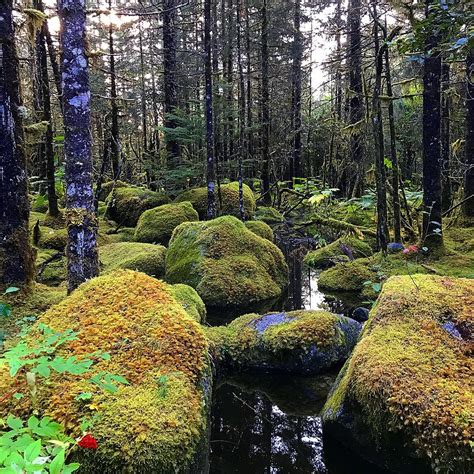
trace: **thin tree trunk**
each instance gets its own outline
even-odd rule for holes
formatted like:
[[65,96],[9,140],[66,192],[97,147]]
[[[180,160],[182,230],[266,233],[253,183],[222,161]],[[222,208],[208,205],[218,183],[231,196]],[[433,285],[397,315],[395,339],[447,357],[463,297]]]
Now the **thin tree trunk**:
[[212,219],[216,217],[215,184],[214,142],[212,88],[212,63],[211,10],[211,0],[204,0],[204,42],[205,64],[205,105],[206,127],[207,161],[207,180],[208,200],[207,215],[208,219]]
[[58,12],[61,24],[61,56],[63,87],[63,100],[65,139],[64,143],[66,160],[65,176],[66,182],[66,213],[68,233],[67,254],[68,280],[68,292],[72,291],[81,283],[98,275],[99,271],[96,239],[97,221],[94,211],[94,199],[92,181],[92,153],[89,73],[85,47],[85,24],[86,20],[84,0],[58,0]]
[[463,212],[466,217],[470,219],[474,219],[474,48],[471,48],[467,55],[466,64],[466,143],[465,147],[466,159],[466,170],[464,178],[464,201]]
[[269,146],[270,124],[269,97],[269,75],[268,30],[267,5],[267,0],[263,0],[261,12],[262,23],[261,36],[261,136],[262,158],[262,190],[265,204],[269,205],[271,203],[270,188],[270,157]]
[[140,62],[140,69],[141,91],[141,102],[142,124],[143,147],[143,151],[146,156],[148,148],[147,118],[146,93],[145,79],[143,43],[141,21],[139,24],[139,40]]
[[450,138],[451,134],[450,119],[450,112],[451,102],[449,89],[450,85],[450,67],[449,63],[443,62],[442,67],[442,98],[441,121],[441,151],[442,155],[441,159],[442,163],[442,209],[445,211],[450,208],[452,203],[450,169]]
[[20,92],[19,64],[14,39],[14,27],[12,11],[12,0],[1,0],[0,5],[0,287],[8,286],[12,284],[27,284],[32,280],[34,273],[34,259],[30,241],[28,228],[29,210],[28,192],[22,118],[23,110]]
[[[427,246],[438,245],[442,243],[442,198],[441,175],[441,148],[440,144],[441,122],[441,95],[440,91],[441,73],[441,55],[432,52],[438,41],[438,35],[436,31],[427,37],[425,48],[425,53],[423,80],[424,89],[423,94],[423,239]],[[432,1],[426,0],[426,14],[428,17],[428,8]]]
[[250,25],[248,0],[245,0],[245,8],[246,46],[246,105],[247,109],[246,118],[247,121],[246,126],[246,141],[247,149],[246,151],[247,159],[251,159],[253,156],[253,135],[252,128],[253,124],[252,111],[252,91],[251,58],[250,26]]
[[238,161],[238,172],[239,194],[239,212],[241,220],[245,219],[243,187],[243,156],[246,149],[245,140],[246,136],[245,129],[246,104],[245,95],[245,84],[243,71],[241,47],[242,27],[242,20],[241,16],[242,4],[242,0],[237,0],[236,4],[237,26],[237,56],[239,80],[239,138]]
[[45,22],[43,26],[47,45],[50,62],[53,73],[54,80],[58,96],[58,100],[61,111],[63,111],[62,106],[62,93],[61,76],[57,58],[57,53],[53,43],[47,22]]
[[293,55],[292,72],[293,93],[292,97],[293,133],[292,173],[292,178],[302,176],[301,163],[301,131],[302,125],[301,106],[302,88],[301,84],[302,80],[302,71],[301,71],[303,52],[303,41],[302,34],[300,30],[301,18],[301,0],[296,0],[294,8],[294,22],[293,26],[294,30],[292,57]]

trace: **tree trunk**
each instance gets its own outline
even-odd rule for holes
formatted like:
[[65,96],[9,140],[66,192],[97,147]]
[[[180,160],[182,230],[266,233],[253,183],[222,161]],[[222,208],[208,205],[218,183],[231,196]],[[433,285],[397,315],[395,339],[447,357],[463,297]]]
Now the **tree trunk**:
[[471,48],[467,55],[466,64],[466,150],[466,170],[464,178],[464,201],[463,211],[465,216],[470,219],[474,219],[474,48]]
[[[46,35],[46,21],[37,34],[37,53],[41,91],[42,105],[42,120],[48,123],[44,138],[45,142],[44,147],[44,152],[47,186],[48,208],[48,212],[51,217],[59,217],[58,200],[55,185],[55,171],[53,141],[54,137],[53,128],[53,119],[51,109],[51,99],[47,61],[47,56],[45,39]],[[44,11],[42,2],[38,1],[36,5],[39,11]]]
[[23,131],[22,122],[23,107],[20,94],[19,64],[14,41],[14,26],[12,12],[12,0],[1,0],[0,5],[0,218],[0,286],[29,283],[32,279],[34,274],[34,259],[29,237],[28,223],[29,215],[29,206]]
[[271,202],[270,189],[270,157],[269,146],[270,124],[269,97],[269,75],[268,30],[267,5],[267,0],[263,0],[261,12],[262,23],[261,32],[261,137],[262,159],[262,192],[264,196],[264,201],[268,206]]
[[376,187],[377,203],[377,246],[384,254],[387,250],[387,246],[389,237],[387,213],[386,186],[386,172],[384,160],[385,155],[384,146],[384,139],[382,113],[380,99],[382,83],[384,49],[380,48],[377,7],[377,0],[372,0],[374,23],[375,68],[375,80],[372,105],[372,120],[375,150]]
[[[177,63],[176,55],[177,47],[177,33],[176,24],[178,3],[177,0],[163,0],[163,47],[164,51],[163,56],[164,98],[164,111],[165,115],[164,122],[164,126],[169,129],[173,129],[177,127],[176,121],[172,115],[176,113],[176,109],[178,105],[177,90],[177,77],[176,79]],[[166,133],[166,143],[168,159],[178,164],[180,160],[180,147],[175,138]]]
[[86,20],[84,0],[59,0],[58,11],[61,24],[61,57],[63,88],[63,102],[65,139],[64,143],[66,163],[65,171],[66,187],[66,214],[68,231],[67,256],[68,278],[68,292],[72,291],[83,282],[98,275],[99,271],[96,240],[97,222],[94,212],[94,199],[92,181],[92,151],[89,73],[85,47],[85,24]]
[[364,116],[362,74],[361,15],[362,5],[361,0],[349,0],[348,13],[348,46],[349,92],[350,96],[349,105],[349,123],[354,127],[351,134],[349,148],[349,160],[354,171],[354,178],[347,178],[351,181],[347,192],[353,196],[360,196],[363,189],[363,179],[364,175],[363,164],[363,147],[361,130]]
[[207,215],[208,219],[212,219],[216,217],[215,184],[214,142],[213,115],[212,88],[212,62],[211,14],[211,0],[204,0],[204,42],[205,64],[205,106],[206,128],[207,162],[207,178],[208,200]]
[[237,57],[239,81],[239,138],[238,161],[238,172],[239,194],[239,213],[241,220],[245,219],[243,188],[243,156],[246,149],[245,140],[246,136],[245,127],[246,107],[245,84],[243,71],[241,45],[242,29],[242,20],[241,16],[242,4],[242,0],[237,0],[236,4],[237,26]]
[[141,22],[139,22],[139,40],[140,62],[140,70],[141,92],[141,101],[142,127],[143,147],[143,151],[144,155],[147,155],[148,145],[147,120],[146,94],[145,75],[145,71],[143,46],[143,42]]
[[[392,164],[392,196],[393,216],[394,238],[395,242],[401,243],[401,211],[399,191],[399,184],[400,176],[398,158],[396,146],[396,138],[395,117],[393,100],[390,100],[388,107],[388,113],[390,136],[390,156]],[[387,87],[387,94],[389,97],[393,97],[393,93],[391,76],[391,72],[388,47],[385,50],[385,75]]]
[[292,101],[293,133],[292,173],[292,178],[302,176],[301,163],[301,129],[302,125],[301,108],[301,101],[302,91],[301,93],[302,73],[301,69],[303,54],[303,41],[302,34],[300,30],[301,18],[301,0],[296,0],[294,8],[294,22],[293,26],[294,30],[293,44],[292,57],[293,55],[292,72],[292,84],[293,88]]
[[[441,148],[440,143],[441,121],[441,95],[440,91],[441,69],[441,55],[431,52],[437,44],[437,33],[429,34],[425,47],[425,54],[423,80],[424,89],[423,94],[423,206],[423,235],[424,243],[428,246],[438,245],[442,243],[442,198],[441,175]],[[428,17],[428,7],[432,1],[426,0],[426,12]]]
[[442,118],[441,125],[441,150],[442,156],[441,160],[442,164],[442,206],[443,212],[451,207],[452,199],[450,171],[450,137],[451,133],[450,126],[450,112],[451,102],[449,89],[450,87],[450,67],[449,63],[443,62],[442,67],[442,108],[441,114]]

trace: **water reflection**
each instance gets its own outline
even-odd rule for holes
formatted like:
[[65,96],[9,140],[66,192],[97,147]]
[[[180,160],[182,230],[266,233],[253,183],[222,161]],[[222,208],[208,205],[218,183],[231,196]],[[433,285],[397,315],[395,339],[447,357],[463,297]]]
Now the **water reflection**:
[[323,457],[322,434],[321,421],[317,415],[321,409],[334,376],[304,378],[300,377],[250,376],[245,375],[227,380],[215,389],[212,416],[211,451],[211,473],[326,473]]

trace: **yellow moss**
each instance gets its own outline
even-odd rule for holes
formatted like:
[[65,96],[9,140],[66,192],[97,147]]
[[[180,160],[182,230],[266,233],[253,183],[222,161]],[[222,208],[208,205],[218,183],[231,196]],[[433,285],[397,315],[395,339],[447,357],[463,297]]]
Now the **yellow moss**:
[[244,223],[248,229],[257,235],[270,241],[273,242],[274,236],[273,231],[269,225],[262,221],[248,221]]
[[206,319],[206,308],[204,303],[199,295],[194,288],[184,284],[175,284],[170,287],[174,297],[182,306],[187,313],[195,320],[200,323],[204,323]]
[[[474,410],[474,394],[472,388],[472,377],[474,365],[471,353],[474,328],[474,295],[471,280],[445,277],[416,275],[393,277],[386,283],[359,342],[355,349],[337,389],[329,399],[324,410],[326,417],[333,418],[344,401],[355,400],[362,409],[364,417],[376,439],[380,439],[387,429],[404,432],[420,456],[430,460],[433,466],[440,465],[453,472],[461,472],[472,460],[472,452],[469,443],[474,433],[472,414]],[[461,341],[452,336],[441,325],[451,321],[465,337],[466,341]]]
[[[90,465],[85,461],[84,472],[122,472],[173,472],[175,465],[185,466],[193,455],[205,424],[201,384],[208,374],[208,344],[200,325],[192,319],[176,301],[168,285],[144,274],[130,271],[118,271],[109,275],[96,278],[82,285],[66,299],[43,314],[39,321],[57,331],[72,329],[78,333],[78,339],[67,344],[58,351],[58,355],[65,357],[75,356],[79,357],[99,351],[109,352],[110,360],[97,360],[93,366],[91,375],[104,371],[125,376],[130,384],[114,394],[102,391],[78,377],[53,374],[46,385],[42,386],[39,395],[40,414],[50,416],[63,424],[72,435],[78,435],[80,419],[93,413],[97,415],[90,430],[98,440],[99,447]],[[19,402],[9,400],[0,407],[0,417],[11,411],[25,417],[31,408],[23,399]],[[14,384],[4,369],[0,369],[0,394],[10,391]],[[92,400],[86,403],[75,400],[75,395],[85,391],[93,392]],[[30,344],[40,336],[39,330],[34,327],[29,336]],[[19,391],[27,391],[22,381],[16,386]]]

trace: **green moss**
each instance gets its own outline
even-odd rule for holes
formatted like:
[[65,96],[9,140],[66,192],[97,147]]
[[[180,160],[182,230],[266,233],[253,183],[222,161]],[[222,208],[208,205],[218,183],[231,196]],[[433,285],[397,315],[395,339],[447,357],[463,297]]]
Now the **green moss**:
[[[232,215],[236,217],[240,216],[239,205],[239,191],[237,182],[221,185],[222,205],[222,209],[220,209],[220,214],[225,215]],[[191,202],[194,208],[198,212],[200,219],[205,219],[207,215],[207,188],[202,187],[190,189],[182,193],[176,198],[176,202],[180,202],[187,201]],[[256,204],[255,197],[252,191],[248,186],[243,184],[245,218],[251,218],[255,210]],[[216,200],[218,200],[216,191]]]
[[166,259],[166,280],[172,283],[185,283],[195,288],[206,303],[212,306],[239,306],[279,297],[287,284],[287,266],[280,250],[272,243],[248,230],[242,222],[232,216],[224,216],[211,221],[184,223],[176,228],[171,239]]
[[37,212],[31,211],[29,215],[29,227],[31,228],[39,221],[41,225],[42,224],[46,218],[46,214],[44,213]]
[[42,226],[40,229],[40,237],[39,241],[38,246],[45,249],[52,249],[60,251],[64,251],[65,247],[66,247],[68,235],[67,234],[67,229],[63,228],[57,229],[53,229],[48,227]]
[[[208,345],[201,326],[189,316],[174,298],[168,285],[144,274],[130,271],[119,271],[92,280],[82,285],[67,298],[43,314],[39,321],[57,331],[71,329],[77,332],[78,339],[62,346],[57,355],[64,357],[78,357],[98,351],[111,353],[110,360],[97,359],[91,369],[91,375],[106,372],[123,375],[130,383],[114,393],[104,392],[81,377],[53,373],[38,394],[39,411],[62,423],[73,437],[80,435],[80,420],[95,414],[89,430],[98,441],[98,450],[76,450],[74,455],[81,464],[81,472],[185,472],[196,454],[200,441],[206,430],[206,406],[208,395],[203,388],[209,376]],[[0,406],[0,417],[10,412],[26,418],[31,412],[27,396],[20,402],[10,399]],[[25,393],[28,389],[22,378],[15,383],[3,366],[0,370],[0,393],[7,393],[14,388]],[[85,391],[93,393],[90,401],[78,402],[74,397]],[[29,335],[31,342],[40,335],[40,328],[35,325]]]
[[55,286],[59,285],[66,280],[67,276],[66,258],[65,255],[58,257],[46,264],[46,261],[57,255],[59,251],[51,249],[44,249],[37,252],[36,264],[37,276],[37,281],[44,284]]
[[108,197],[106,202],[108,206],[106,214],[106,217],[111,219],[121,226],[130,227],[135,227],[141,214],[145,211],[162,205],[169,202],[169,198],[164,194],[140,188],[122,187],[113,191]]
[[283,222],[284,219],[282,214],[276,209],[272,207],[258,207],[255,212],[254,219],[258,221],[262,221],[268,224],[275,224]]
[[204,323],[206,319],[206,308],[204,303],[199,295],[194,288],[184,284],[175,284],[170,287],[173,295],[177,301],[181,304],[185,311],[197,322]]
[[112,190],[113,189],[117,189],[126,187],[130,187],[130,185],[126,182],[119,180],[114,181],[110,181],[103,183],[102,182],[101,190],[99,194],[98,199],[100,201],[105,201],[106,199],[109,195]]
[[114,229],[109,230],[104,237],[108,243],[132,242],[134,241],[135,237],[135,228],[122,227],[117,231]]
[[43,225],[50,228],[55,229],[61,229],[66,227],[66,223],[64,215],[62,211],[60,211],[59,215],[54,217],[49,214],[49,212],[47,213],[43,222]]
[[99,258],[102,265],[102,272],[107,273],[119,269],[127,269],[140,271],[154,277],[159,278],[163,277],[165,272],[165,260],[166,248],[159,245],[131,242],[122,242],[120,243],[114,243],[102,246],[99,253]]
[[355,237],[342,237],[322,248],[310,252],[304,257],[304,263],[312,268],[327,268],[336,264],[337,263],[348,259],[348,256],[344,254],[341,248],[342,245],[349,247],[353,254],[354,258],[367,257],[372,255],[372,249],[367,243]]
[[375,272],[371,270],[365,265],[358,260],[350,262],[337,264],[337,265],[322,272],[318,281],[318,286],[322,289],[331,291],[361,292],[364,287],[364,282],[374,280],[376,276]]
[[247,228],[257,235],[270,241],[273,242],[274,236],[273,231],[269,225],[262,221],[246,221],[245,224]]
[[[474,412],[474,395],[470,387],[474,367],[468,341],[472,337],[474,326],[472,309],[474,302],[472,281],[438,276],[413,275],[392,277],[386,283],[355,350],[323,411],[324,421],[336,420],[343,407],[359,407],[360,412],[350,414],[367,426],[375,442],[383,446],[385,432],[400,433],[411,443],[411,450],[432,464],[433,469],[442,465],[444,471],[463,472],[472,461],[472,452],[469,443],[472,438],[472,423],[468,414]],[[464,342],[453,337],[441,326],[449,320],[467,338]],[[390,451],[393,446],[384,446]]]
[[166,245],[171,237],[173,230],[180,224],[184,222],[195,221],[199,220],[198,213],[193,209],[191,202],[185,202],[167,204],[145,211],[140,217],[135,232],[135,240],[139,242],[156,243],[160,243]]

